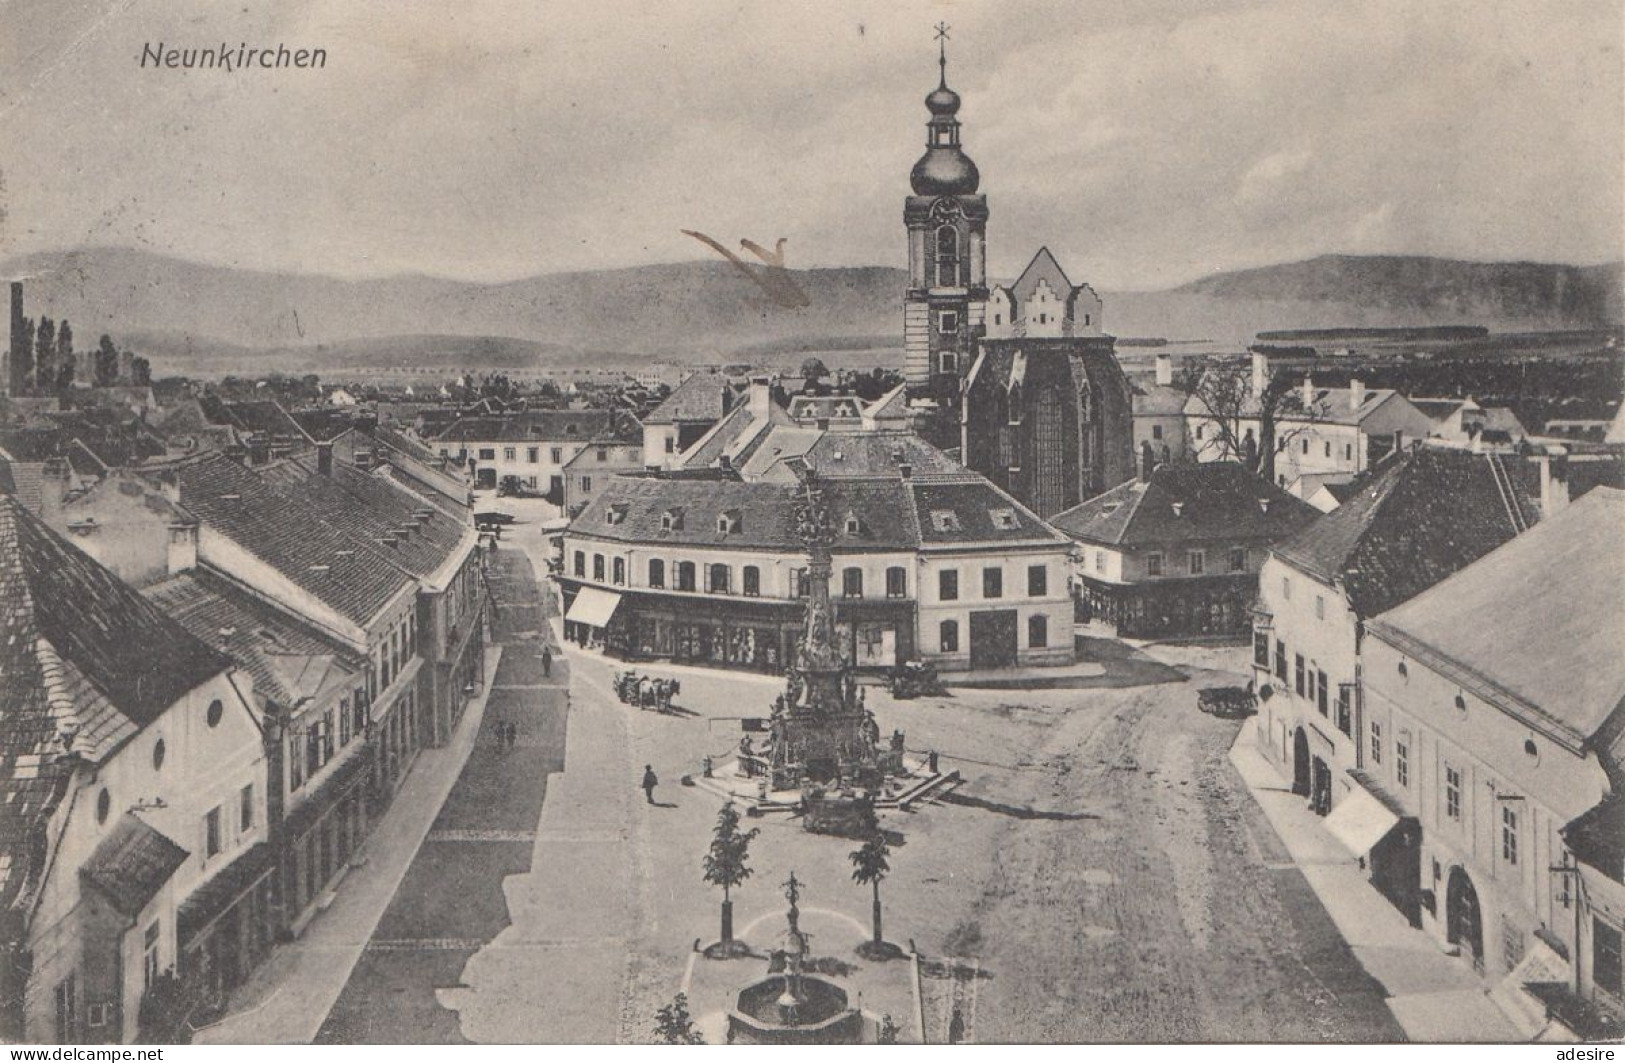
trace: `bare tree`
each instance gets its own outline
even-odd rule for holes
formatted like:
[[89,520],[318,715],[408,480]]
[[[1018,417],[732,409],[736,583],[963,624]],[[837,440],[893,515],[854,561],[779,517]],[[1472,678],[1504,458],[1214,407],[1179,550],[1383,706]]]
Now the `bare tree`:
[[1266,480],[1275,481],[1275,456],[1296,437],[1320,421],[1325,409],[1319,404],[1305,405],[1301,389],[1290,376],[1270,373],[1259,390],[1255,388],[1249,366],[1226,365],[1187,368],[1175,377],[1175,385],[1198,401],[1203,412],[1200,423],[1214,434],[1190,445],[1199,461],[1204,450],[1212,454],[1213,460],[1235,460]]

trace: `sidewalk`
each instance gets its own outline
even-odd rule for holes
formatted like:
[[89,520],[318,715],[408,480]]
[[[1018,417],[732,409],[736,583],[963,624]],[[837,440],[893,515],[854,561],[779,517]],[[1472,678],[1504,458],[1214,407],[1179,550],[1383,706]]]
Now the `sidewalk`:
[[1430,937],[1413,927],[1376,891],[1349,852],[1324,828],[1322,819],[1306,809],[1303,797],[1293,794],[1256,746],[1254,721],[1249,718],[1239,732],[1229,756],[1262,811],[1361,965],[1386,989],[1388,1007],[1410,1040],[1425,1043],[1516,1043],[1522,1040],[1516,1026],[1488,996],[1488,986],[1467,964],[1442,952]]
[[[195,1044],[246,1044],[310,1043],[339,995],[432,824],[461,773],[476,740],[492,688],[488,685],[467,707],[448,745],[421,751],[387,811],[365,841],[366,864],[351,869],[338,886],[331,905],[311,922],[301,937],[280,947],[231,998],[232,1014],[194,1034]],[[495,675],[503,652],[500,646],[486,650],[485,675]]]
[[[641,800],[633,801],[637,771],[625,714],[608,687],[608,673],[585,663],[603,656],[566,643],[562,654],[572,680],[562,771],[551,776],[534,839],[529,869],[502,882],[511,923],[469,957],[457,983],[437,990],[439,1005],[456,1014],[464,1036],[475,1043],[552,1043],[607,1044],[627,1039],[626,991],[633,958],[632,942],[641,939],[649,882],[640,850],[649,828]],[[563,625],[554,609],[548,621],[556,633]]]

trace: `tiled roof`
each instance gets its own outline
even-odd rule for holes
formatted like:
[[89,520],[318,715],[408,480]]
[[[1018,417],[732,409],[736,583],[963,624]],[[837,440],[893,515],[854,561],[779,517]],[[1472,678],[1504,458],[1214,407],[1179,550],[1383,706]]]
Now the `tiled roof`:
[[819,476],[830,479],[878,476],[900,476],[900,465],[909,464],[914,475],[964,474],[964,468],[912,431],[883,430],[858,432],[825,432],[806,452],[806,460]]
[[822,429],[794,426],[774,425],[768,429],[739,470],[742,479],[753,481],[774,475],[786,483],[795,478],[787,468],[781,468],[789,458],[804,456],[827,433]]
[[[1360,405],[1356,408],[1353,404],[1351,388],[1314,388],[1314,400],[1307,415],[1301,402],[1302,386],[1292,389],[1293,401],[1282,403],[1275,417],[1281,422],[1311,420],[1317,423],[1359,425],[1399,393],[1391,389],[1366,387]],[[1202,417],[1212,416],[1201,394],[1192,394],[1185,403],[1184,410],[1187,416]],[[1259,414],[1257,402],[1250,398],[1241,404],[1237,414],[1244,418],[1257,418]],[[1231,369],[1217,372],[1235,372]]]
[[774,425],[791,426],[795,424],[786,411],[773,402],[767,402],[766,417],[758,417],[752,410],[748,401],[742,401],[682,455],[683,467],[700,468],[718,464],[725,455],[737,467],[747,462]]
[[365,431],[379,445],[436,468],[440,467],[442,460],[438,454],[421,441],[414,437],[386,425],[379,425]]
[[1054,293],[1064,301],[1072,294],[1073,284],[1048,248],[1044,246],[1037,252],[1010,289],[1018,306],[1024,308],[1033,295],[1041,281],[1047,282]]
[[[610,441],[589,444],[564,464],[563,469],[577,471],[589,471],[593,468],[600,467],[610,470],[622,470],[641,467],[642,451],[641,442]],[[606,460],[601,463],[597,460],[597,451],[600,447],[606,450]],[[629,465],[626,460],[629,456],[635,458]]]
[[509,414],[464,417],[454,422],[436,437],[439,442],[473,443],[478,442],[575,441],[585,442],[598,439],[621,439],[632,441],[641,439],[641,430],[636,420],[624,411],[598,410],[528,410]]
[[80,868],[82,879],[99,890],[115,909],[127,917],[136,917],[190,855],[183,848],[133,814],[126,812]]
[[1625,792],[1616,792],[1562,828],[1562,835],[1569,848],[1577,858],[1607,873],[1614,881],[1625,881]]
[[[903,481],[909,493],[922,543],[928,545],[994,542],[1009,544],[1040,542],[1066,542],[1064,537],[1011,497],[986,480],[974,474]],[[953,513],[953,520],[944,520],[942,514]]]
[[1171,386],[1157,385],[1152,378],[1131,381],[1132,391],[1131,395],[1133,414],[1137,416],[1180,416],[1184,410],[1189,397],[1188,393],[1182,389]]
[[333,441],[352,429],[353,416],[347,409],[316,408],[292,411],[287,414],[311,440],[320,442]]
[[260,433],[273,437],[306,437],[303,428],[274,400],[254,400],[228,403],[223,404],[226,416],[233,425],[245,431]]
[[[418,577],[429,577],[463,546],[470,525],[426,504],[419,496],[371,473],[334,461],[330,475],[319,474],[315,458],[303,457],[270,464],[257,470],[267,482],[278,485],[316,509],[326,523],[355,540],[386,551],[391,560]],[[391,537],[395,544],[387,546],[380,541]]]
[[835,421],[857,422],[861,419],[864,409],[864,402],[856,396],[848,395],[817,396],[813,395],[796,395],[789,398],[788,411],[791,417],[799,421],[813,421],[823,419]]
[[1049,522],[1073,537],[1086,542],[1131,547],[1161,546],[1212,541],[1276,541],[1299,531],[1321,515],[1315,508],[1233,462],[1166,464],[1155,469],[1149,481],[1132,480],[1053,517]]
[[725,376],[714,373],[700,372],[687,377],[645,420],[645,424],[672,424],[684,422],[715,422],[725,414],[732,395],[732,389]]
[[208,527],[230,539],[324,603],[358,624],[364,624],[414,581],[396,552],[335,525],[333,517],[303,492],[287,489],[219,454],[209,454],[172,468],[181,490],[181,504]]
[[45,850],[38,831],[62,792],[61,756],[69,750],[97,761],[188,692],[229,667],[229,659],[205,646],[84,553],[60,538],[11,498],[0,498],[0,839],[0,904],[9,904],[33,883]]
[[347,676],[363,676],[367,662],[349,648],[206,569],[184,573],[145,589],[144,596],[166,614],[178,621],[197,638],[225,652],[254,679],[254,693],[289,710],[302,699]]
[[[800,551],[803,547],[796,533],[792,487],[781,483],[747,483],[731,480],[628,475],[613,477],[604,491],[571,522],[570,531],[618,541],[696,545]],[[900,483],[859,482],[827,485],[826,498],[837,529],[833,549],[913,549],[916,539],[907,523],[908,507]],[[738,531],[725,533],[718,530],[718,516],[729,511],[739,514]],[[849,535],[842,522],[848,511],[859,513],[864,525],[856,535]],[[662,518],[670,512],[676,519],[676,527],[663,529]]]
[[1443,398],[1419,398],[1413,397],[1410,401],[1433,421],[1444,421],[1467,403],[1465,399]]
[[1358,490],[1336,509],[1275,548],[1281,559],[1324,581],[1344,580],[1351,603],[1362,616],[1372,616],[1405,601],[1486,554],[1540,518],[1531,465],[1523,460],[1446,448],[1422,447],[1396,456],[1357,484]]
[[45,479],[46,461],[23,461],[0,459],[0,493],[14,496],[29,512],[38,514],[42,507]]
[[1371,622],[1370,634],[1418,656],[1440,657],[1513,697],[1582,741],[1591,739],[1625,703],[1625,550],[1625,492],[1602,487]]

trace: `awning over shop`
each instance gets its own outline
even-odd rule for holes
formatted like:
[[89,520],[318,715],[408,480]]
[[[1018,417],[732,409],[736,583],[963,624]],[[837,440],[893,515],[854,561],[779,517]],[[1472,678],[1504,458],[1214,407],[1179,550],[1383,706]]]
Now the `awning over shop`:
[[582,587],[578,593],[565,618],[568,622],[584,624],[596,628],[603,628],[607,627],[621,600],[620,594],[589,587]]
[[1399,818],[1376,798],[1364,790],[1356,787],[1332,809],[1325,822],[1325,828],[1356,856],[1363,857],[1398,824]]

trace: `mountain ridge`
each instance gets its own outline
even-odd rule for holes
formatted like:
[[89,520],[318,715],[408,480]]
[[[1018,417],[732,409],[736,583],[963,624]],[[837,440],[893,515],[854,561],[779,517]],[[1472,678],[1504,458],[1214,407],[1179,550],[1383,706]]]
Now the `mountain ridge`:
[[[395,364],[407,356],[450,365],[483,349],[506,368],[580,361],[724,362],[746,350],[792,359],[810,350],[851,348],[853,337],[896,337],[890,347],[900,350],[906,271],[882,265],[785,270],[806,305],[786,305],[777,283],[762,285],[735,265],[718,259],[551,274],[490,283],[411,275],[359,279],[212,265],[136,249],[84,248],[20,256],[0,265],[0,272],[25,279],[26,314],[70,319],[85,348],[104,331],[154,357],[160,372],[258,358],[285,365],[321,366],[324,355],[344,366]],[[1622,319],[1622,265],[1477,262],[1420,256],[1328,254],[1301,261],[1220,273],[1157,292],[1103,292],[1107,330],[1121,336],[1159,336],[1244,344],[1261,329],[1483,324],[1497,331],[1618,328]]]

